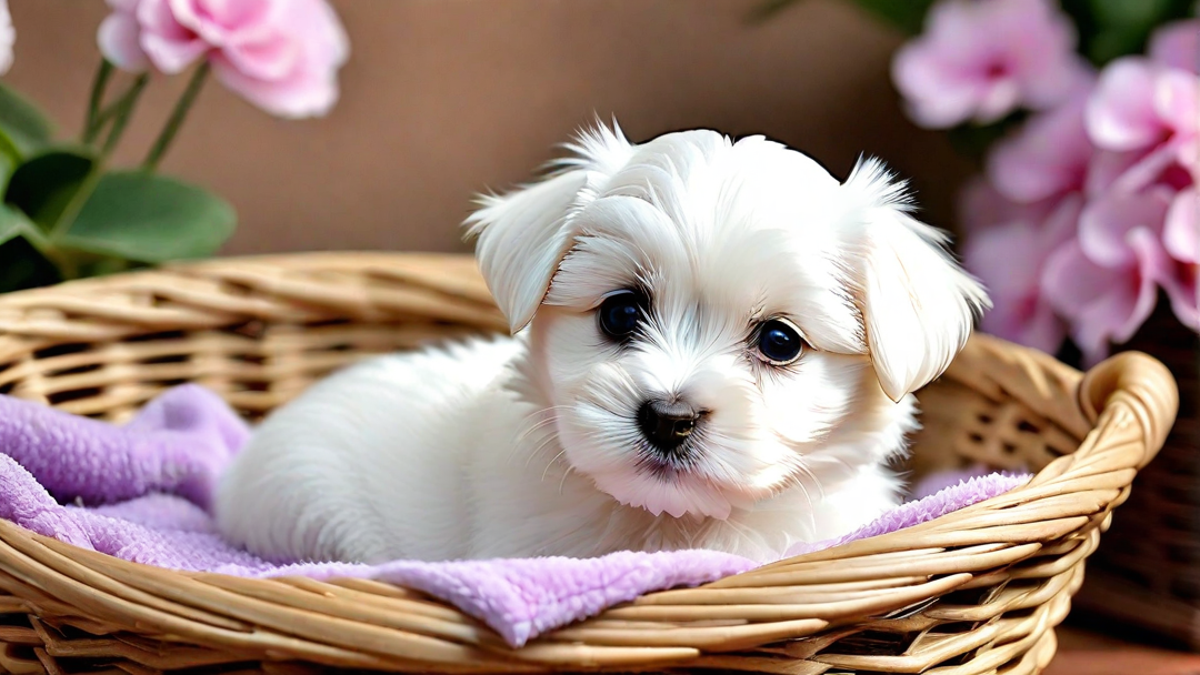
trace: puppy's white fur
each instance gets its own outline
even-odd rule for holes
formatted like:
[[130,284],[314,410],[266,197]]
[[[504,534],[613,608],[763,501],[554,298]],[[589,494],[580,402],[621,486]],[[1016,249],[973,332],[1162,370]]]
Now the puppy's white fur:
[[[716,549],[763,560],[780,555],[794,542],[837,537],[895,505],[900,483],[886,465],[905,451],[904,435],[915,427],[913,391],[939,375],[966,341],[976,314],[988,304],[984,290],[945,253],[943,234],[913,219],[902,188],[876,161],[866,160],[841,184],[809,157],[757,136],[735,141],[707,130],[667,134],[639,146],[603,126],[581,135],[570,158],[547,180],[486,202],[469,221],[482,271],[517,338],[481,340],[365,361],[324,380],[265,420],[219,485],[216,520],[226,535],[265,557],[376,562],[402,558],[425,560],[550,555],[590,556],[618,550]],[[640,404],[652,398],[679,399],[708,412],[697,430],[686,462],[650,467],[636,417]],[[598,325],[596,308],[612,292],[633,287],[647,290],[649,304],[639,336],[624,347],[605,338]],[[780,368],[756,358],[754,328],[771,317],[790,320],[808,344],[797,362]]]

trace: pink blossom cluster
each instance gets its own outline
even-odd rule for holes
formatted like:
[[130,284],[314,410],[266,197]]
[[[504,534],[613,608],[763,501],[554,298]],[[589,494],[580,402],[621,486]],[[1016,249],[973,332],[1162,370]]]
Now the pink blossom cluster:
[[206,60],[221,83],[256,105],[273,114],[285,117],[305,117],[325,114],[338,99],[337,72],[348,56],[348,42],[340,21],[326,0],[107,0],[113,12],[102,24],[97,38],[103,55],[113,64],[125,70],[140,72],[152,67],[166,74],[179,73],[198,60]]
[[895,78],[917,122],[932,126],[993,120],[1018,109],[1034,111],[1020,129],[991,147],[983,176],[968,187],[962,199],[963,221],[969,231],[964,262],[990,289],[996,307],[982,320],[985,331],[1053,353],[1069,334],[1090,362],[1106,356],[1111,346],[1130,340],[1154,309],[1163,290],[1180,322],[1200,330],[1197,289],[1197,266],[1200,250],[1200,199],[1197,187],[1200,162],[1200,19],[1162,26],[1151,38],[1147,54],[1116,59],[1098,72],[1080,65],[1066,17],[1046,0],[945,0],[931,11],[926,33],[896,55]]

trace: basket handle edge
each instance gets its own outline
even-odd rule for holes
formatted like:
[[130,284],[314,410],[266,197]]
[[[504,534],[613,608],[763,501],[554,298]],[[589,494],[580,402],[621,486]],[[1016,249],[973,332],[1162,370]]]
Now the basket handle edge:
[[1107,407],[1117,404],[1124,404],[1130,408],[1142,429],[1146,442],[1145,453],[1138,467],[1144,467],[1160,450],[1174,424],[1179,406],[1179,395],[1177,383],[1169,370],[1162,362],[1143,352],[1129,351],[1111,356],[1087,371],[1080,382],[1077,391],[1077,400],[1081,411],[1094,425]]

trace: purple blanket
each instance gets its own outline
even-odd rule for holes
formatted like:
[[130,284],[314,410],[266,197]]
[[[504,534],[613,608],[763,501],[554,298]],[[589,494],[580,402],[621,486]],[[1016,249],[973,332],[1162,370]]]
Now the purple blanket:
[[[623,552],[592,559],[551,558],[433,563],[398,561],[376,566],[325,563],[273,564],[229,545],[216,533],[207,508],[217,476],[248,436],[248,427],[222,400],[204,388],[188,385],[165,392],[127,425],[117,426],[65,413],[1,395],[0,399],[0,517],[44,535],[123,559],[173,569],[259,577],[284,575],[369,577],[418,589],[451,603],[495,629],[515,648],[544,632],[596,614],[606,608],[655,590],[698,585],[754,568],[752,560],[709,551],[654,553]],[[802,553],[914,525],[1004,492],[1026,481],[1028,476],[966,475],[940,478],[945,489],[917,488],[917,501],[907,503],[860,530],[836,541],[804,544],[789,553]]]

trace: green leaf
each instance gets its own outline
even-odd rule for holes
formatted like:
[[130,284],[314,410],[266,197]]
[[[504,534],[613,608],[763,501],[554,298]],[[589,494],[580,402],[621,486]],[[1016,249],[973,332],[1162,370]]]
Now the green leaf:
[[0,196],[5,192],[9,181],[17,166],[18,162],[15,157],[5,152],[3,146],[3,139],[0,137]]
[[853,0],[853,4],[857,4],[862,9],[907,34],[915,35],[920,33],[924,25],[925,16],[935,0]]
[[1126,55],[1142,53],[1151,34],[1158,27],[1167,22],[1188,17],[1192,11],[1194,0],[1061,0],[1062,9],[1074,20],[1080,36],[1080,52],[1096,65],[1101,66],[1114,59]]
[[0,245],[0,293],[50,285],[60,282],[62,278],[55,266],[24,238],[15,237]]
[[[11,173],[23,160],[23,155],[12,139],[5,134],[3,129],[0,129],[0,159],[4,160],[10,167],[5,176],[5,181]],[[3,184],[0,184],[0,193],[3,193]]]
[[55,243],[63,247],[103,255],[150,263],[212,255],[232,233],[236,222],[234,210],[227,202],[200,188],[164,176],[137,171],[105,173],[75,219]]
[[25,157],[32,155],[49,142],[53,134],[53,126],[42,112],[32,103],[12,90],[0,84],[0,130]]
[[[909,35],[918,34],[923,27],[925,15],[935,0],[850,0],[850,4],[855,4],[876,18]],[[803,0],[763,0],[762,4],[752,12],[751,20],[761,21],[769,19]]]
[[34,157],[18,167],[11,177],[6,190],[4,201],[21,209],[46,232],[50,232],[93,168],[94,160],[82,154],[65,150],[56,150]]
[[24,214],[17,210],[0,203],[0,244],[3,244],[16,237],[21,235],[29,229],[29,224],[27,219]]

